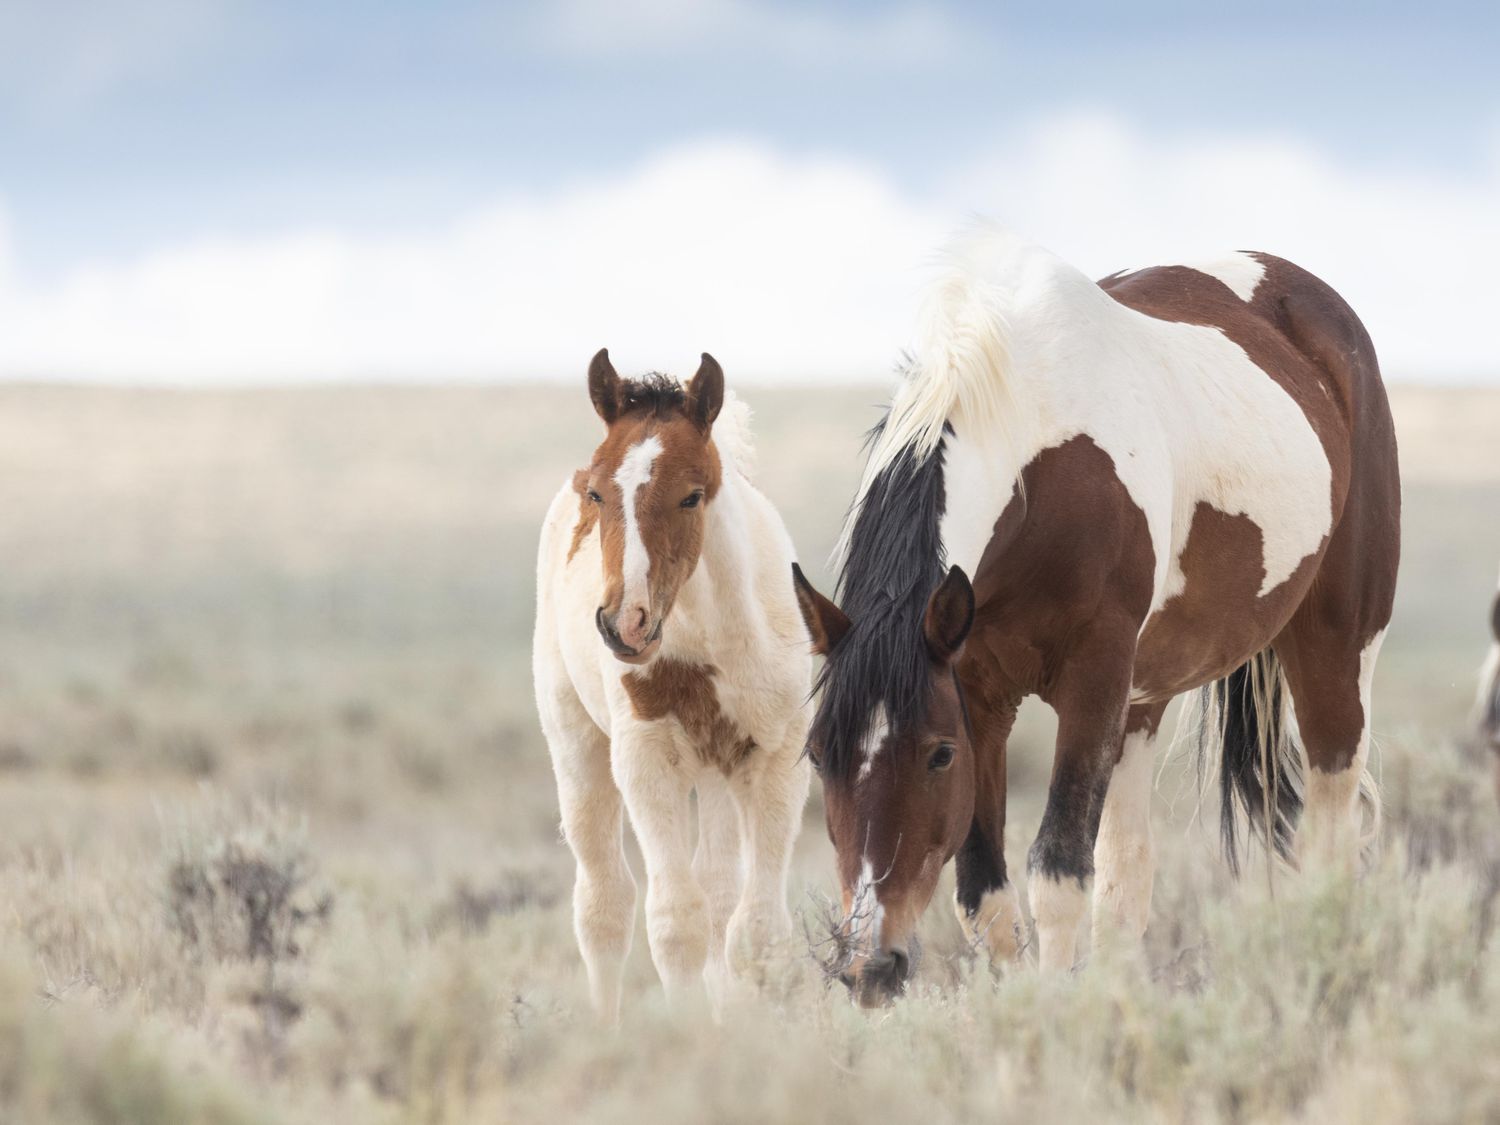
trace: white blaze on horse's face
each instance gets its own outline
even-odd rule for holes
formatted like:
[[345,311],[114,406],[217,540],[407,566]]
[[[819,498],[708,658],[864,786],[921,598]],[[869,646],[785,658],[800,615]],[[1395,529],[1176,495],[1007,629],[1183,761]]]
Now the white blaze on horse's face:
[[613,478],[621,493],[625,535],[622,574],[622,601],[617,628],[622,641],[633,648],[640,649],[646,640],[646,626],[650,619],[651,604],[649,584],[650,556],[643,539],[639,509],[642,491],[650,483],[653,464],[662,450],[661,439],[654,434],[635,445],[627,452]]

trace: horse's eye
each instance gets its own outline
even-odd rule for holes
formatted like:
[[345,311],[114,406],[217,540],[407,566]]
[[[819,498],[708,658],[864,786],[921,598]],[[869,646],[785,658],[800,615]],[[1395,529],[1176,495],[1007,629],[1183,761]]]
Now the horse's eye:
[[809,744],[805,749],[805,754],[815,772],[821,775],[822,771],[822,765],[820,756],[816,750]]
[[953,762],[956,748],[950,743],[945,742],[939,745],[929,759],[928,769],[935,772],[947,769]]
[[594,490],[590,489],[587,494],[589,500],[596,504],[602,504],[602,496]]
[[685,509],[697,508],[703,497],[703,492],[700,490],[694,492],[682,501],[680,506]]

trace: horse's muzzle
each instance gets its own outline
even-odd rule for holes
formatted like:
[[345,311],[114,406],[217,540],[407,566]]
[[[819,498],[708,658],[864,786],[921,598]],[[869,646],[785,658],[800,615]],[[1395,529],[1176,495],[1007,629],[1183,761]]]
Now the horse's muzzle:
[[904,991],[912,969],[912,959],[905,950],[893,948],[871,956],[854,972],[841,973],[839,978],[850,990],[852,996],[861,1007],[870,1008],[883,1006],[892,1002]]
[[643,645],[639,649],[624,643],[612,622],[606,618],[602,605],[596,611],[596,627],[604,643],[616,657],[623,662],[635,664],[643,663],[653,655],[659,644],[664,622],[659,620]]

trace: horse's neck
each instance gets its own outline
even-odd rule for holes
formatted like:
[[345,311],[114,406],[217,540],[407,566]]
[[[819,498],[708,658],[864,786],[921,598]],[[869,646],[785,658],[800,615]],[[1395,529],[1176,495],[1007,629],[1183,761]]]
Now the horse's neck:
[[[959,412],[950,417],[953,432],[945,439],[944,472],[945,510],[939,527],[947,563],[959,565],[973,576],[1000,517],[1019,490],[1022,471],[1045,448],[1074,435],[1098,433],[1100,416],[1129,411],[1133,392],[1123,384],[1108,386],[1103,381],[1108,377],[1112,334],[1132,331],[1132,325],[1122,325],[1110,307],[1091,302],[1084,306],[1088,314],[1067,334],[1033,328],[1027,318],[1018,318],[1018,328],[1009,340],[1009,416],[1001,427],[989,420],[973,421]],[[1031,514],[1022,494],[1021,522]],[[1130,347],[1135,340],[1124,334],[1120,344]]]
[[698,566],[683,588],[680,606],[712,634],[722,630],[743,635],[758,622],[759,593],[750,515],[747,509],[748,487],[736,471],[727,470],[718,494],[707,507],[704,539]]

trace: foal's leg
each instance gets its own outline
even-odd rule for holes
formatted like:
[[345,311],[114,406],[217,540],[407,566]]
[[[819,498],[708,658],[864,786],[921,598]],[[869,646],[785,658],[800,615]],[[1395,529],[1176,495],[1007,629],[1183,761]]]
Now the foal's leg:
[[573,900],[575,934],[587,971],[592,1002],[598,1016],[609,1024],[618,1021],[623,967],[632,942],[637,892],[623,846],[623,812],[620,794],[610,773],[610,743],[567,688],[560,688],[542,701],[541,717],[550,750],[557,784],[563,833],[577,863]]
[[800,736],[775,751],[756,749],[730,778],[730,786],[739,810],[746,860],[746,875],[742,897],[730,921],[727,938],[729,955],[736,972],[745,970],[766,952],[771,943],[791,933],[791,920],[785,895],[793,845],[800,826],[810,783],[810,773]]
[[1166,703],[1132,706],[1128,712],[1119,757],[1110,776],[1093,850],[1095,872],[1092,925],[1093,950],[1137,948],[1148,924],[1155,866],[1150,817],[1150,809],[1157,734]]
[[1357,631],[1328,630],[1315,621],[1295,620],[1274,645],[1284,668],[1308,762],[1303,795],[1303,810],[1295,841],[1295,854],[1302,870],[1331,869],[1353,874],[1360,850],[1359,790],[1369,756],[1372,679],[1384,632],[1383,628],[1361,644]]
[[736,807],[725,779],[714,769],[703,771],[697,784],[698,842],[692,865],[694,876],[707,897],[710,925],[709,954],[704,976],[711,996],[718,1003],[727,976],[726,935],[729,920],[740,897],[740,828]]
[[1023,921],[1015,889],[1008,879],[1004,853],[1006,809],[1006,758],[1008,738],[1016,717],[1018,704],[1013,698],[993,703],[984,699],[977,685],[964,682],[974,736],[976,783],[974,824],[956,857],[955,907],[961,927],[973,948],[983,947],[994,965],[1013,963],[1020,955]]
[[662,723],[629,723],[615,740],[614,769],[647,870],[646,916],[652,958],[670,999],[687,995],[700,985],[709,950],[710,926],[708,903],[692,869],[693,843],[691,796],[699,759]]
[[1028,856],[1028,892],[1039,945],[1039,963],[1043,971],[1069,971],[1074,965],[1077,935],[1087,902],[1087,883],[1093,873],[1093,847],[1100,809],[1123,728],[1133,660],[1135,629],[1090,637],[1070,652],[1051,696],[1059,722],[1052,777],[1041,826]]

